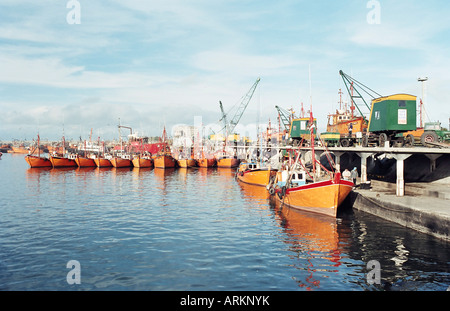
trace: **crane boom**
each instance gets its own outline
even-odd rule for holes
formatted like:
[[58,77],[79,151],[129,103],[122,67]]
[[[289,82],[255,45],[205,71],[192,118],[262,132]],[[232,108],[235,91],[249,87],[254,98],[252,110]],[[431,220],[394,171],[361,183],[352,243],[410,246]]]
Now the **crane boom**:
[[224,126],[224,130],[225,128],[226,134],[230,133],[228,131],[228,122],[226,117],[226,113],[224,111],[223,105],[221,101],[219,101],[221,111],[222,115],[222,119],[220,120],[223,120]]
[[249,103],[251,99],[252,98],[257,86],[260,81],[259,77],[246,94],[245,94],[238,107],[233,117],[228,124],[227,120],[226,115],[224,112],[222,103],[220,101],[220,107],[223,115],[221,121],[223,120],[225,125],[225,129],[227,130],[228,134],[233,134],[234,131]]
[[[382,95],[381,95],[350,76],[346,74],[341,70],[339,72],[343,80],[351,100],[352,107],[356,107],[363,118],[367,121],[365,117],[356,103],[355,100],[357,98],[361,99],[364,103],[367,109],[370,111],[370,107],[369,106],[360,92],[359,89],[363,91],[367,94],[374,99],[377,97],[382,97]],[[357,95],[354,94],[353,91],[356,91]],[[355,88],[356,85],[359,88]]]
[[291,122],[291,115],[289,112],[282,108],[278,106],[275,106],[276,110],[277,109],[280,119],[283,124],[285,128],[285,130],[289,131]]

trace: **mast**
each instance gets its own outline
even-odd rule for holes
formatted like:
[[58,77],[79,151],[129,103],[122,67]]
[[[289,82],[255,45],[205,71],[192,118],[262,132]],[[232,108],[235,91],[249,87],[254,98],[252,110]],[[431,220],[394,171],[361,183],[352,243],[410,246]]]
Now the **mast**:
[[310,121],[309,119],[310,125],[310,132],[311,146],[312,154],[313,174],[313,179],[314,183],[316,179],[316,168],[315,164],[316,159],[315,158],[314,139],[314,122],[312,110],[312,95],[311,76],[311,70],[309,65],[309,74],[310,94]]
[[37,142],[38,146],[37,144],[38,150],[38,155],[40,158],[40,136],[38,132]]

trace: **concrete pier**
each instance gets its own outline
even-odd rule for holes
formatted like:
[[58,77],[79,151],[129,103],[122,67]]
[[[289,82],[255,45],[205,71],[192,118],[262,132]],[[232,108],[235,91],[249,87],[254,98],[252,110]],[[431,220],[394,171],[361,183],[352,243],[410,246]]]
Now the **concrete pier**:
[[[361,182],[365,183],[368,180],[367,175],[367,159],[370,157],[380,155],[384,155],[388,158],[392,158],[397,160],[397,184],[396,194],[400,197],[404,196],[405,191],[404,172],[404,161],[413,155],[418,154],[426,156],[430,162],[430,170],[433,171],[436,169],[436,160],[442,156],[450,154],[450,148],[435,148],[415,147],[411,148],[399,147],[390,147],[386,145],[385,147],[363,147],[359,146],[345,147],[315,147],[316,156],[319,156],[324,152],[328,151],[336,156],[336,164],[340,165],[341,161],[340,159],[343,154],[347,153],[351,155],[358,155],[361,159],[360,174],[361,172]],[[305,152],[311,148],[303,148],[301,152]]]
[[372,189],[368,190],[357,189],[351,193],[349,199],[353,208],[359,210],[366,212],[415,230],[445,240],[450,241],[450,198],[449,185],[436,183],[419,183],[407,184],[406,196],[399,197],[396,193],[397,187],[395,184],[376,181],[372,181]]

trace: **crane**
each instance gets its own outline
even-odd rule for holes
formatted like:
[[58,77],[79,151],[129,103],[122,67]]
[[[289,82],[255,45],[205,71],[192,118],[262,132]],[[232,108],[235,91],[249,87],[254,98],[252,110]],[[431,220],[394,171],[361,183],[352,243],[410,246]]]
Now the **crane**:
[[[358,88],[365,92],[367,94],[374,99],[378,97],[383,97],[383,96],[356,80],[350,76],[346,74],[341,70],[339,72],[343,80],[349,95],[351,99],[351,106],[352,118],[353,116],[354,110],[356,106],[356,108],[367,123],[366,118],[354,100],[358,98],[363,101],[367,109],[370,111],[370,108],[364,98],[359,91]],[[356,91],[357,95],[355,95],[353,91]],[[359,87],[355,89],[355,85]]]
[[218,121],[223,121],[225,126],[224,128],[229,134],[234,133],[236,126],[239,122],[253,95],[259,82],[260,82],[260,78],[259,77],[246,94],[245,94],[238,107],[232,119],[228,122],[227,119],[227,115],[224,111],[222,102],[220,102],[220,106],[222,114],[222,118]]
[[277,109],[279,116],[280,119],[284,126],[285,130],[289,132],[290,127],[292,119],[292,118],[296,118],[295,117],[293,113],[286,110],[281,107],[277,106],[274,107]]

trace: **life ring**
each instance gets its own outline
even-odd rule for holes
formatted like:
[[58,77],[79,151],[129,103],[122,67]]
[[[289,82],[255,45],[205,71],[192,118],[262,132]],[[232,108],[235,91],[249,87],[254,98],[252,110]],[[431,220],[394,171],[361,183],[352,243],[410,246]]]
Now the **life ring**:
[[275,194],[275,190],[272,186],[270,189],[269,187],[269,194],[271,195]]

